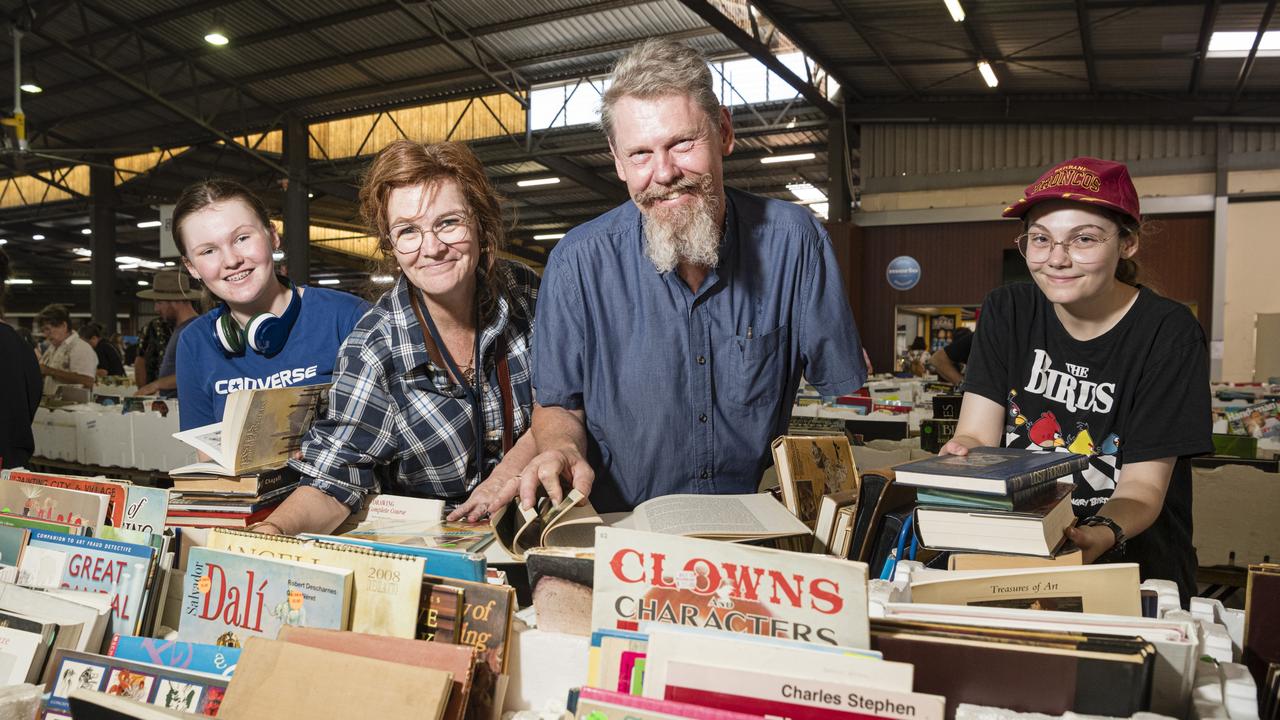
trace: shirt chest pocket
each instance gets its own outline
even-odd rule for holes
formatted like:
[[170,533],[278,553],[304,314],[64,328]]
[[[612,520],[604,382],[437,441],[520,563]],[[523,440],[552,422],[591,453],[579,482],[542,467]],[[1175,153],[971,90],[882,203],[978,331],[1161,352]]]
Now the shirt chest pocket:
[[727,384],[728,398],[742,405],[757,406],[772,404],[777,398],[783,381],[782,374],[785,367],[785,354],[788,326],[783,325],[769,332],[747,336],[735,336],[730,343]]

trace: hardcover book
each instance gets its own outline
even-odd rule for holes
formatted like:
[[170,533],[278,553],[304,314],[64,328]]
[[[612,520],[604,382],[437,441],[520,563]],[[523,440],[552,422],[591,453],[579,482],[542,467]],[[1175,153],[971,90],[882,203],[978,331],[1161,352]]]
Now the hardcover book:
[[100,494],[58,487],[0,479],[0,512],[40,520],[94,528],[102,525],[107,515],[109,497]]
[[584,496],[576,490],[571,490],[557,505],[546,496],[540,496],[534,509],[525,510],[520,507],[520,498],[516,497],[492,516],[490,520],[494,536],[512,558],[522,560],[530,549],[537,547],[588,547],[592,544],[594,528],[604,523],[588,501],[579,507],[578,503],[584,501]]
[[509,657],[508,644],[510,639],[513,616],[517,605],[515,589],[509,586],[425,576],[423,584],[443,582],[463,590],[463,603],[457,643],[474,647],[479,654],[479,660],[485,663],[495,675],[508,673]]
[[41,520],[36,518],[6,513],[0,513],[0,526],[32,530],[42,530],[64,534],[85,535],[91,529],[89,525],[62,523],[50,520]]
[[449,644],[459,643],[464,603],[462,588],[447,584],[442,580],[438,582],[424,579],[421,585],[421,601],[418,611],[418,620],[414,639]]
[[25,470],[14,469],[4,471],[4,478],[12,481],[99,494],[107,497],[107,510],[106,519],[112,526],[120,527],[124,520],[127,490],[128,486],[121,482],[75,476],[33,472]]
[[867,566],[862,563],[822,556],[783,552],[767,548],[614,528],[600,528],[596,530],[593,627],[637,630],[640,622],[651,621],[689,625],[857,648],[867,648]]
[[111,633],[135,634],[139,629],[147,591],[146,583],[156,551],[150,546],[83,536],[67,535],[36,530],[31,532],[27,554],[36,548],[62,554],[65,558],[58,587],[102,593],[111,597]]
[[24,683],[35,683],[39,681],[48,646],[56,631],[56,624],[40,627],[41,623],[35,623],[36,627],[29,627],[24,630],[6,623],[0,626],[0,686],[9,686]]
[[282,626],[289,625],[344,630],[348,628],[352,577],[351,570],[289,560],[247,556],[230,551],[196,546],[189,554],[182,595],[179,634],[183,641],[242,647],[246,638],[254,636],[274,638]]
[[1037,503],[1019,510],[987,510],[958,507],[920,505],[915,509],[915,522],[921,543],[932,549],[1018,554],[1052,557],[1066,542],[1065,530],[1076,523],[1071,499],[1075,484],[1068,482],[1047,483],[1054,492],[1041,495]]
[[165,529],[170,493],[168,489],[138,485],[128,485],[123,521],[117,527],[149,533],[159,534]]
[[816,527],[821,501],[825,495],[842,492],[856,492],[859,486],[858,475],[849,440],[843,436],[780,436],[772,442],[772,452],[785,506],[811,530]]
[[15,567],[19,566],[22,553],[29,539],[29,532],[26,528],[14,527],[0,524],[0,565]]
[[106,655],[130,661],[163,666],[189,672],[197,672],[230,678],[234,671],[240,652],[239,648],[135,636],[115,635],[108,648]]
[[354,546],[318,541],[305,541],[287,536],[251,533],[219,528],[209,532],[208,546],[253,556],[272,557],[353,570],[351,614],[351,630],[358,632],[407,638],[414,637],[424,561],[407,555],[391,554]]
[[90,653],[59,651],[51,663],[52,671],[48,689],[50,693],[48,708],[54,711],[69,712],[69,695],[76,690],[96,692],[123,697],[168,709],[199,715],[216,716],[228,683],[228,679],[199,673],[194,673]]
[[895,482],[900,485],[999,495],[1007,495],[1087,469],[1090,457],[1073,453],[1039,452],[1030,450],[1009,448],[979,447],[971,449],[966,456],[945,455],[927,458],[894,467]]
[[[842,509],[848,508],[849,515],[855,512],[858,498],[858,489],[833,493],[822,496],[815,528],[811,552],[822,554],[841,555],[833,550],[837,545],[843,544],[843,538],[836,535],[838,518]],[[842,534],[848,526],[840,528]]]
[[235,477],[284,465],[292,452],[300,446],[302,436],[310,426],[322,399],[327,397],[329,383],[234,391],[228,395],[221,422],[176,433],[173,436],[209,456],[210,462],[199,462],[174,469],[170,474],[177,475],[205,474],[214,476]]
[[1094,565],[1015,569],[999,571],[916,571],[911,578],[911,597],[913,602],[925,603],[1016,608],[1122,615],[1141,617],[1138,565],[1132,562]]

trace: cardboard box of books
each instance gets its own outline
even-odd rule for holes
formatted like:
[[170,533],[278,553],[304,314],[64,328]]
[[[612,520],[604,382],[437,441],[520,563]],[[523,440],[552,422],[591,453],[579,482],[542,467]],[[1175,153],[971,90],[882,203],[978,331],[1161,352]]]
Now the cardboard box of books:
[[35,439],[35,454],[45,458],[73,462],[77,461],[77,426],[74,415],[68,410],[42,408],[38,409],[32,428]]
[[94,409],[84,409],[74,413],[77,425],[77,462],[90,465],[134,468],[134,442],[131,424],[128,419],[121,415],[119,406],[99,406]]

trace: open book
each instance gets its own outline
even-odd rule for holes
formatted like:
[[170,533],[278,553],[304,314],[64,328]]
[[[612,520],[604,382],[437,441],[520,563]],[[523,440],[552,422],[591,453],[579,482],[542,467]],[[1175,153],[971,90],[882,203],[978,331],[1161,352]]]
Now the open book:
[[715,495],[679,494],[653,498],[637,506],[633,512],[598,515],[588,502],[580,506],[576,504],[583,498],[575,489],[557,506],[544,497],[536,510],[520,511],[518,498],[496,514],[491,521],[498,541],[515,559],[523,559],[524,553],[534,547],[594,547],[596,526],[608,526],[666,534],[729,541],[750,541],[811,535],[811,530],[769,494]]
[[315,416],[321,399],[327,397],[329,384],[235,391],[227,397],[222,422],[174,433],[174,437],[195,448],[209,457],[210,461],[190,464],[171,470],[171,475],[204,474],[231,477],[283,466],[292,452],[296,450]]

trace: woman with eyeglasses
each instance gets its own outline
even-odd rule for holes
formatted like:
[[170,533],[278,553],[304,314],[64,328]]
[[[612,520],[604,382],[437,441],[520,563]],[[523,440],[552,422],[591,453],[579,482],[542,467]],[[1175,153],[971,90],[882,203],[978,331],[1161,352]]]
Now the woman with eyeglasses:
[[[214,310],[177,326],[168,342],[176,345],[175,363],[181,428],[185,430],[220,422],[228,395],[236,390],[329,383],[341,343],[368,307],[367,301],[347,293],[320,287],[296,287],[279,273],[272,255],[282,244],[262,201],[249,188],[230,180],[208,180],[188,186],[175,203],[172,221],[173,233],[186,270],[221,302]],[[180,290],[187,285],[176,279],[172,285]]]
[[1083,551],[1084,561],[1139,562],[1143,578],[1164,578],[1178,583],[1184,606],[1195,592],[1196,556],[1192,541],[1190,456],[1212,451],[1207,347],[1204,332],[1189,308],[1137,283],[1138,267],[1134,259],[1144,238],[1137,194],[1125,165],[1083,156],[1062,163],[1045,172],[1003,216],[1023,219],[1023,233],[1015,240],[1034,281],[995,289],[984,302],[965,379],[965,393],[956,435],[940,453],[963,455],[976,446],[1002,446],[1090,455],[1089,469],[1076,474],[1073,502],[1079,523],[1066,536]]
[[515,476],[536,454],[529,428],[533,398],[529,369],[537,277],[529,267],[497,257],[505,244],[499,200],[476,157],[464,144],[396,141],[377,153],[360,190],[361,211],[385,258],[394,261],[398,278],[342,345],[327,415],[317,421],[303,441],[300,458],[289,463],[302,474],[301,486],[256,530],[272,533],[329,532],[358,509],[371,491],[444,499],[451,519],[478,520],[497,509],[516,492]]

